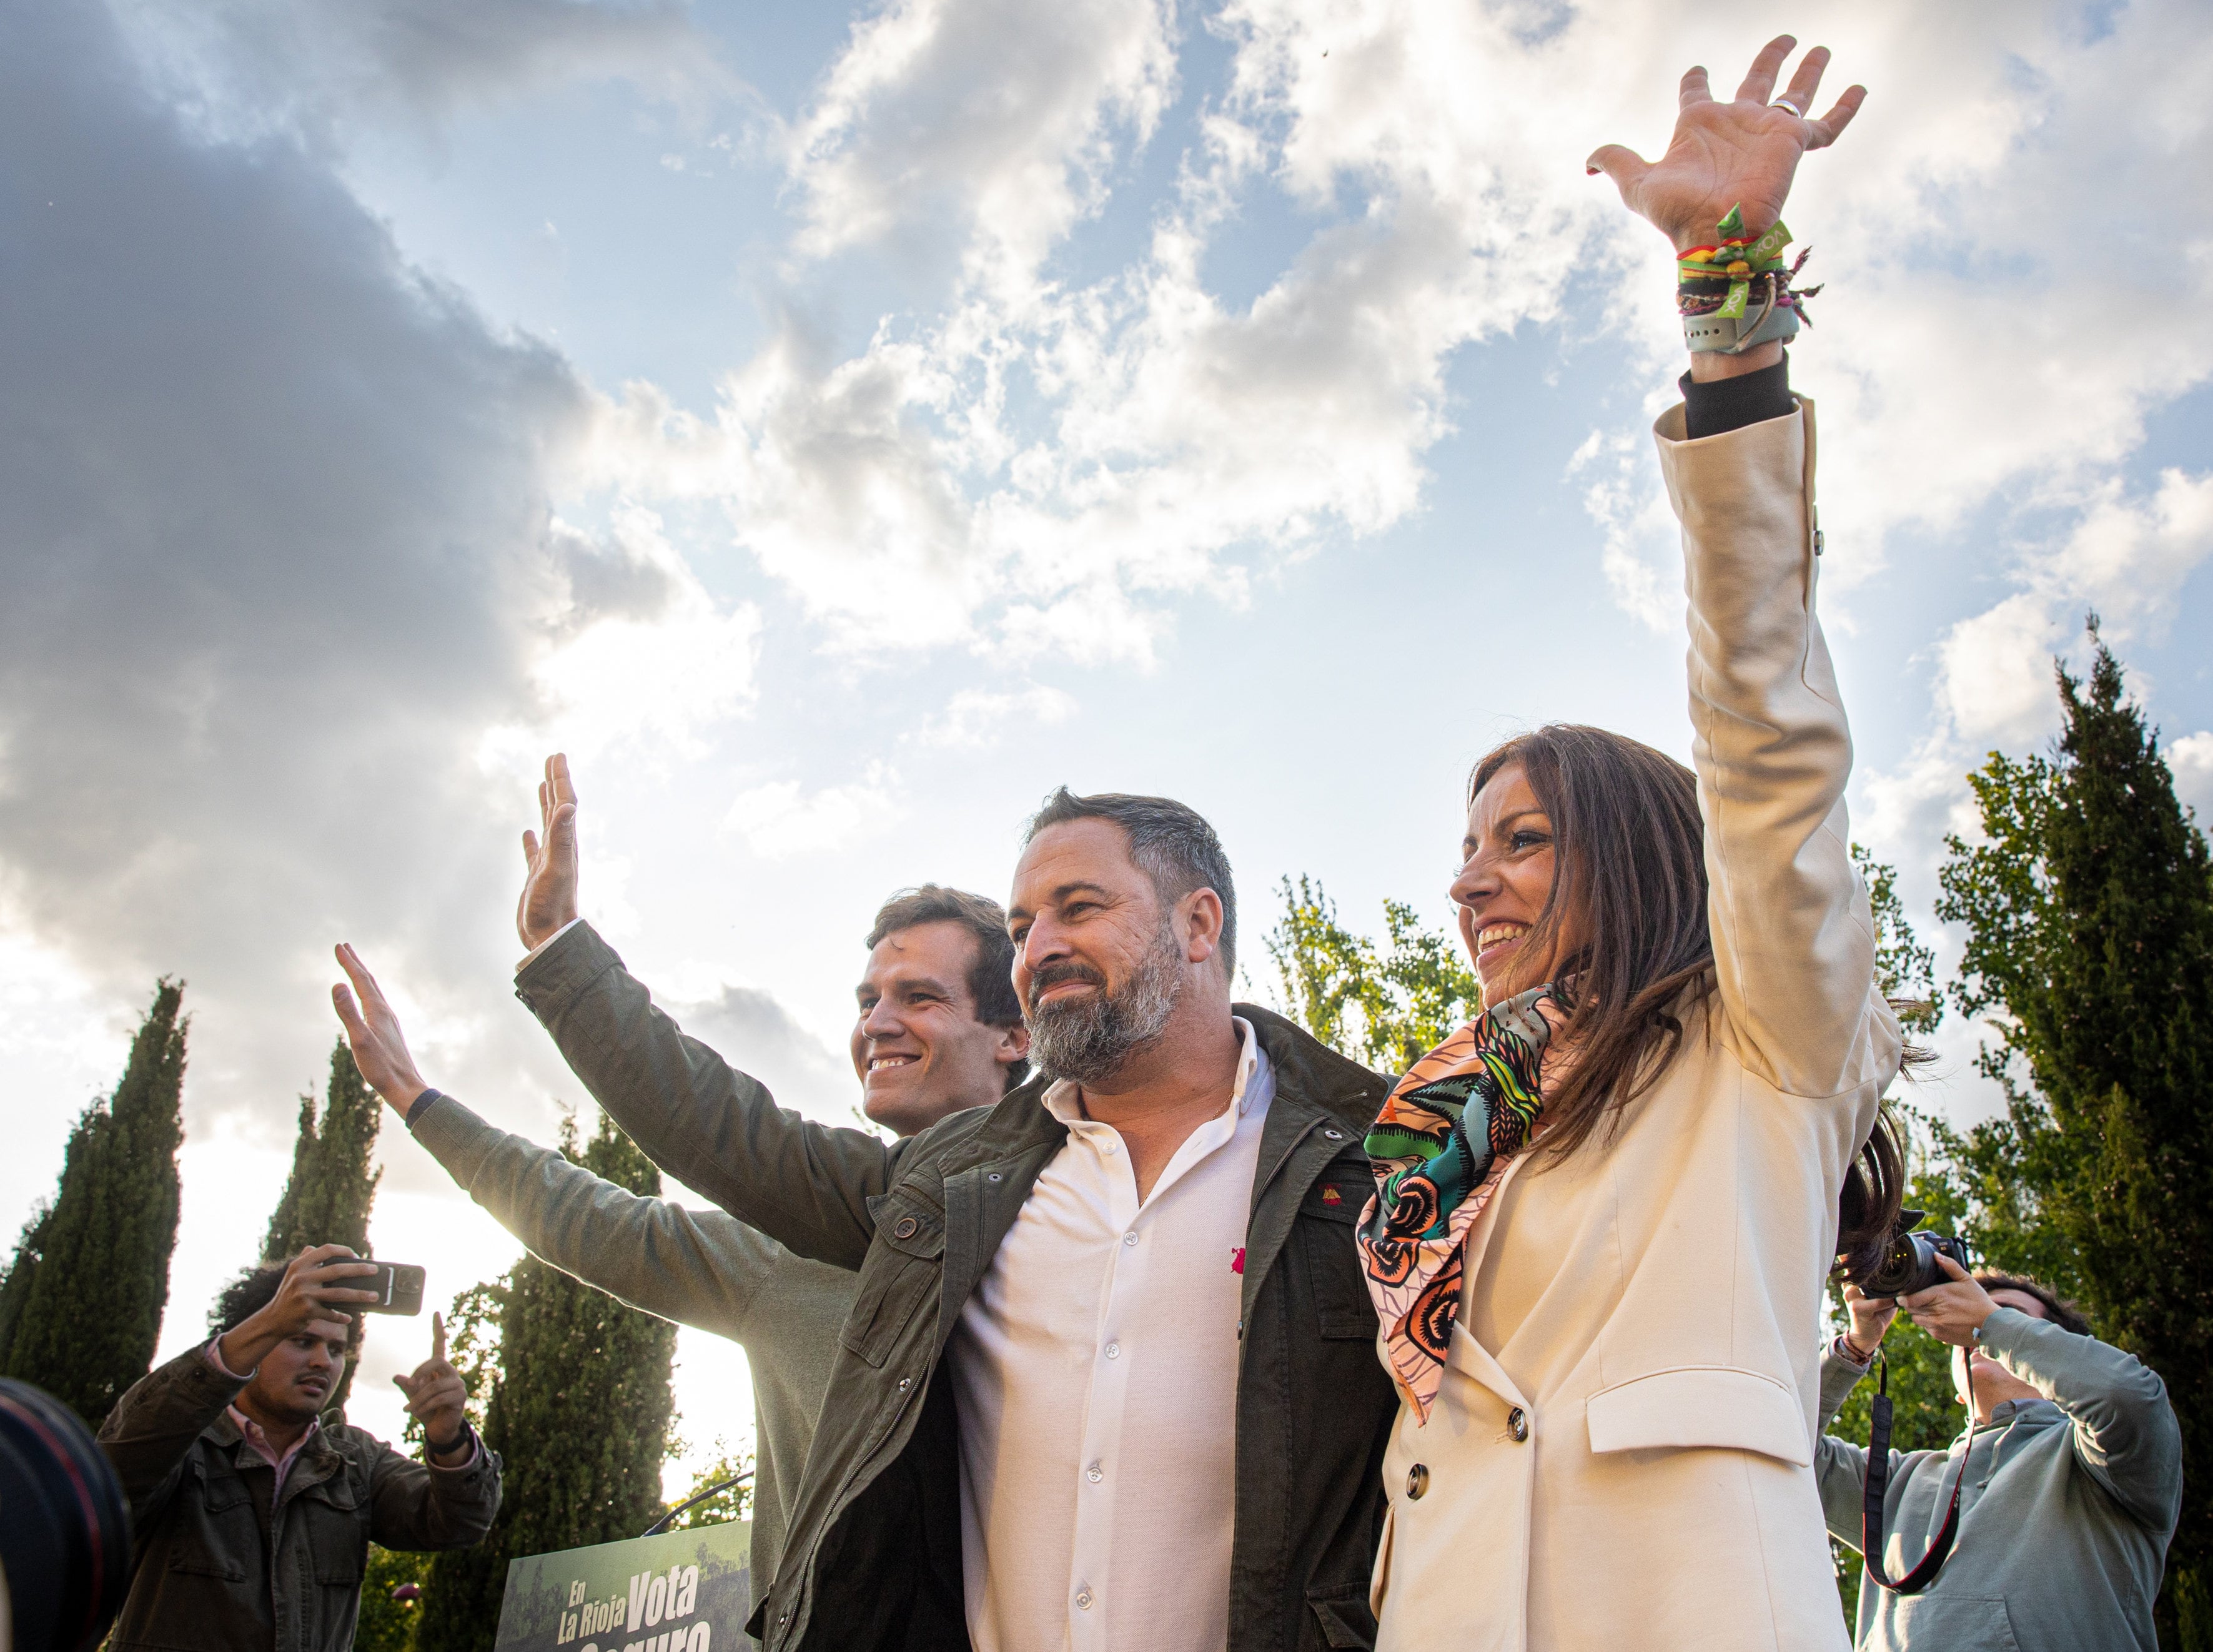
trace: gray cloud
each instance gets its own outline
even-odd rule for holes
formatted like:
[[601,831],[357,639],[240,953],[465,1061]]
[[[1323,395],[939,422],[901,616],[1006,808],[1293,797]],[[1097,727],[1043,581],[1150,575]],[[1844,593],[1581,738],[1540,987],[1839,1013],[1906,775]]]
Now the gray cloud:
[[196,113],[226,130],[296,130],[326,137],[354,123],[399,115],[435,125],[462,109],[581,79],[629,81],[654,94],[688,103],[738,87],[692,27],[688,7],[677,0],[598,4],[592,0],[480,0],[458,6],[438,0],[210,0],[186,9],[143,0],[116,0],[144,62],[197,106]]
[[[252,1104],[279,1129],[336,1029],[322,996],[331,940],[356,937],[424,989],[505,969],[521,789],[479,768],[476,747],[489,726],[528,726],[541,707],[533,665],[596,613],[649,614],[669,593],[656,572],[553,527],[546,486],[584,426],[586,393],[556,351],[492,330],[459,295],[421,279],[315,154],[292,141],[215,142],[147,89],[113,20],[97,6],[30,0],[0,20],[0,889],[9,921],[67,952],[119,1002],[137,1002],[156,971],[186,975],[196,1010],[194,1106]],[[496,1023],[509,1052],[536,1039],[511,1016]]]
[[717,997],[702,1003],[671,1005],[670,1013],[689,1034],[708,1045],[734,1065],[761,1080],[784,1107],[840,1125],[852,1124],[851,1111],[859,1104],[859,1085],[850,1066],[833,1058],[819,1039],[799,1025],[770,993],[756,989],[727,985]]

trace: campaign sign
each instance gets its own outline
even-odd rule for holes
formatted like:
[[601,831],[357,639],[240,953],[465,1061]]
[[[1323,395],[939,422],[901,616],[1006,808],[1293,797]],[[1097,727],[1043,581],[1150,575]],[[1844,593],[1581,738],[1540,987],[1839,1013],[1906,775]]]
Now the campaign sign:
[[515,1559],[509,1567],[494,1652],[745,1652],[744,1626],[751,1609],[749,1568],[750,1522],[737,1521]]

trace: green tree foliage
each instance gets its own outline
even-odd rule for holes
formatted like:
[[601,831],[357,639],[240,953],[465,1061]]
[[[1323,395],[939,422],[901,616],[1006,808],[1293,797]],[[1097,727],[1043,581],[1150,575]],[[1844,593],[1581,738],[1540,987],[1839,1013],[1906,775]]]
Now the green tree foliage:
[[180,1208],[177,1154],[182,1141],[180,1097],[189,1020],[180,1015],[182,984],[164,978],[133,1041],[124,1076],[111,1096],[88,1107],[68,1143],[56,1197],[27,1222],[0,1292],[0,1371],[48,1389],[96,1428],[115,1402],[149,1367],[165,1308]]
[[[671,1519],[668,1528],[676,1531],[744,1520],[751,1505],[752,1479],[756,1460],[752,1454],[732,1453],[724,1442],[717,1441],[717,1457],[698,1472],[681,1501],[686,1501],[739,1476],[747,1477],[737,1484],[725,1487]],[[765,1589],[765,1580],[760,1580],[759,1587]]]
[[370,1167],[381,1120],[381,1105],[362,1077],[344,1038],[333,1045],[325,1101],[319,1113],[313,1094],[302,1094],[293,1163],[284,1190],[270,1220],[263,1254],[271,1259],[288,1259],[306,1246],[343,1243],[363,1256],[369,1255],[369,1224],[381,1170]]
[[1411,904],[1385,900],[1386,944],[1346,930],[1318,880],[1282,881],[1283,916],[1265,940],[1283,984],[1287,1015],[1340,1053],[1380,1071],[1400,1073],[1481,1009],[1480,984],[1460,954],[1456,936],[1424,928]]
[[[482,1404],[480,1430],[485,1445],[504,1459],[504,1493],[499,1515],[484,1543],[475,1549],[440,1554],[433,1563],[418,1642],[422,1652],[479,1652],[492,1643],[509,1558],[637,1536],[661,1511],[661,1477],[673,1416],[670,1377],[675,1326],[633,1309],[534,1258],[526,1258],[500,1281],[462,1294],[454,1305],[449,1355]],[[594,1173],[641,1195],[658,1194],[661,1177],[649,1161],[605,1116],[580,1161]],[[564,1126],[564,1153],[578,1157],[574,1123]]]
[[2185,1644],[2213,1644],[2201,1612],[2213,1575],[2213,870],[2204,838],[2174,796],[2170,770],[2092,619],[2094,654],[2087,684],[2058,668],[2064,730],[2052,759],[1992,757],[1972,779],[1985,841],[1948,840],[1939,914],[1968,930],[1955,1001],[1966,1015],[1991,1013],[1998,1042],[1984,1050],[1983,1069],[2005,1088],[2006,1114],[1966,1134],[1959,1147],[1980,1248],[1995,1265],[2029,1269],[2082,1299],[2103,1337],[2137,1354],[2166,1380],[2185,1439],[2186,1509],[2169,1558],[2162,1636]]
[[[344,1038],[333,1045],[325,1101],[319,1114],[314,1094],[302,1094],[293,1165],[264,1240],[263,1255],[269,1259],[287,1259],[310,1245],[344,1244],[364,1257],[371,1255],[368,1227],[381,1171],[370,1167],[381,1119],[381,1105],[362,1077]],[[341,1417],[358,1361],[351,1356],[332,1395],[330,1411]]]
[[373,1545],[369,1549],[353,1648],[355,1652],[415,1652],[423,1609],[421,1599],[393,1599],[393,1592],[412,1585],[419,1592],[426,1588],[434,1556],[429,1553],[388,1551]]

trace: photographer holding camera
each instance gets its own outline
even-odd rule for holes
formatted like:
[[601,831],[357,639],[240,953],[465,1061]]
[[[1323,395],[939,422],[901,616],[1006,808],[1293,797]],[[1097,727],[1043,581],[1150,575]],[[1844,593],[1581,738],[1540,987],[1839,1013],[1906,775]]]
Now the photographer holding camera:
[[500,1466],[466,1420],[464,1384],[445,1356],[442,1323],[433,1316],[433,1355],[410,1376],[395,1378],[424,1430],[426,1466],[404,1456],[363,1430],[321,1417],[362,1330],[346,1310],[377,1299],[357,1286],[376,1270],[343,1246],[326,1245],[248,1271],[223,1293],[210,1319],[216,1336],[149,1373],[121,1398],[101,1429],[100,1441],[128,1497],[135,1539],[132,1586],[109,1646],[116,1652],[156,1648],[336,1652],[352,1644],[368,1543],[400,1550],[460,1549],[482,1540],[499,1506]]
[[[1954,1241],[1921,1240],[1920,1279],[1944,1281],[1892,1298],[1844,1286],[1851,1327],[1823,1354],[1820,1426],[1825,1429],[1871,1364],[1898,1310],[1953,1349],[1954,1383],[1972,1424],[1946,1451],[1890,1452],[1880,1569],[1898,1588],[1863,1576],[1855,1643],[1862,1652],[2047,1652],[2095,1648],[2156,1648],[2152,1612],[2182,1494],[2180,1430],[2161,1378],[2132,1356],[2094,1338],[2080,1313],[2036,1281],[1992,1272],[1969,1273],[1948,1251]],[[1861,1547],[1867,1448],[1823,1434],[1817,1444],[1816,1468],[1829,1529],[1844,1544]],[[1936,1576],[1915,1593],[1908,1572],[1940,1538],[1957,1486],[1956,1540]]]

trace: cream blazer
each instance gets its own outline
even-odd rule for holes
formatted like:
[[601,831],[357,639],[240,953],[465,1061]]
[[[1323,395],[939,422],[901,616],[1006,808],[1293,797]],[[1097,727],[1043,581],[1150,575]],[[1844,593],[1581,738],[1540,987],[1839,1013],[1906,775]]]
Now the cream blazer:
[[1869,899],[1848,855],[1849,732],[1814,607],[1814,407],[1802,399],[1796,415],[1691,442],[1679,406],[1656,426],[1667,488],[1682,525],[1689,608],[1688,680],[1719,991],[1686,1025],[1685,1047],[1612,1137],[1561,1164],[1518,1160],[1469,1237],[1468,1283],[1441,1394],[1425,1426],[1403,1407],[1384,1464],[1389,1511],[1371,1586],[1382,1652],[1723,1652],[1848,1647],[1813,1468],[1821,1304],[1842,1180],[1900,1063],[1900,1029],[1876,986]]

